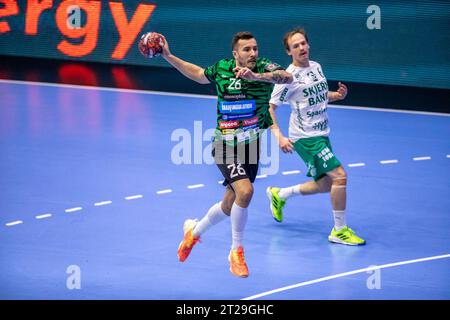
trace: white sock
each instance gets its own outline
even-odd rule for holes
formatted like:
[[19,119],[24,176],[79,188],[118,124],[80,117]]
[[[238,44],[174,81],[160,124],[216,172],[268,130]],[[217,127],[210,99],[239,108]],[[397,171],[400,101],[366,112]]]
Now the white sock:
[[241,207],[235,203],[233,203],[230,216],[231,216],[232,236],[232,249],[236,249],[243,244],[242,243],[244,231],[248,216],[248,209]]
[[221,202],[214,204],[208,211],[206,215],[197,223],[193,231],[193,235],[197,237],[204,233],[206,231],[212,226],[217,224],[221,221],[228,217],[223,211],[221,207]]
[[299,185],[296,185],[294,186],[283,188],[281,188],[279,192],[279,196],[284,199],[288,199],[290,197],[294,195],[301,195]]
[[346,225],[346,221],[345,210],[333,210],[333,213],[335,226],[334,226],[337,231],[338,231],[345,227]]

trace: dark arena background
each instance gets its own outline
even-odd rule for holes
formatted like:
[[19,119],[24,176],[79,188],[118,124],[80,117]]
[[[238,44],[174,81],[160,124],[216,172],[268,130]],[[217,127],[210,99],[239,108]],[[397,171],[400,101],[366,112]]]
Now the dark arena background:
[[[182,302],[188,299],[191,306],[208,306],[226,300],[243,305],[248,300],[276,313],[278,302],[309,300],[450,300],[450,1],[218,1],[210,0],[188,1],[0,0],[0,299],[9,300],[171,300],[166,312],[175,316],[191,312]],[[227,256],[232,238],[229,219],[205,233],[186,263],[179,263],[176,250],[183,236],[183,222],[189,218],[200,218],[223,197],[222,176],[210,159],[211,139],[209,133],[216,124],[216,91],[214,85],[201,85],[184,77],[160,56],[150,59],[140,54],[137,44],[142,34],[152,31],[164,34],[174,55],[204,68],[223,58],[232,58],[231,38],[238,31],[251,31],[258,42],[259,55],[287,67],[291,61],[282,44],[283,34],[300,25],[308,32],[311,60],[319,62],[333,92],[341,81],[349,88],[345,100],[330,103],[328,110],[333,148],[348,175],[346,221],[368,241],[365,246],[350,247],[328,242],[327,237],[333,225],[329,194],[290,198],[286,205],[284,223],[274,222],[265,190],[269,186],[290,186],[308,181],[307,168],[298,154],[283,154],[271,137],[256,180],[245,233],[246,260],[251,274],[246,280],[234,277],[229,271]],[[279,126],[287,134],[290,113],[288,104],[277,111]]]

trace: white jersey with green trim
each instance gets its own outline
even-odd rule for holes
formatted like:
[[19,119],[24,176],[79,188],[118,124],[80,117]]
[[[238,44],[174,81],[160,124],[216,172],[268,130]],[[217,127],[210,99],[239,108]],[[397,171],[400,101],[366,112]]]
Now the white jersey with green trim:
[[327,108],[328,106],[328,85],[319,63],[313,61],[309,61],[309,67],[297,67],[292,64],[285,71],[292,73],[294,78],[293,82],[289,84],[276,84],[272,93],[270,103],[279,106],[284,103],[289,103],[291,107],[291,111],[289,127],[289,138],[294,141],[300,139],[321,136],[328,136],[330,131],[328,124]]

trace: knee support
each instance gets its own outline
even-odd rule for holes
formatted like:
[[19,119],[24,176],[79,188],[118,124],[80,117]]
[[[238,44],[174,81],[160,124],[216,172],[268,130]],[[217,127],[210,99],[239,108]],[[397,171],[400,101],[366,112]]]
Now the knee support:
[[347,177],[343,176],[344,177],[339,177],[332,179],[332,188],[346,188],[347,182]]

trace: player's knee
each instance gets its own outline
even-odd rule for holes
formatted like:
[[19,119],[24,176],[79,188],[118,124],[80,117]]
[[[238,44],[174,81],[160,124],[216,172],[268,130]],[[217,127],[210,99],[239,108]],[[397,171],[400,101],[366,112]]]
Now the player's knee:
[[253,186],[251,185],[242,190],[241,195],[240,193],[241,198],[246,200],[249,201],[251,200],[254,192]]
[[250,202],[253,196],[254,190],[252,185],[250,183],[250,185],[243,188],[239,190],[236,194],[236,199],[239,203],[244,204],[245,204],[247,207]]
[[345,172],[343,170],[343,172],[336,176],[337,177],[332,178],[332,185],[335,186],[346,186],[347,184],[347,176]]

